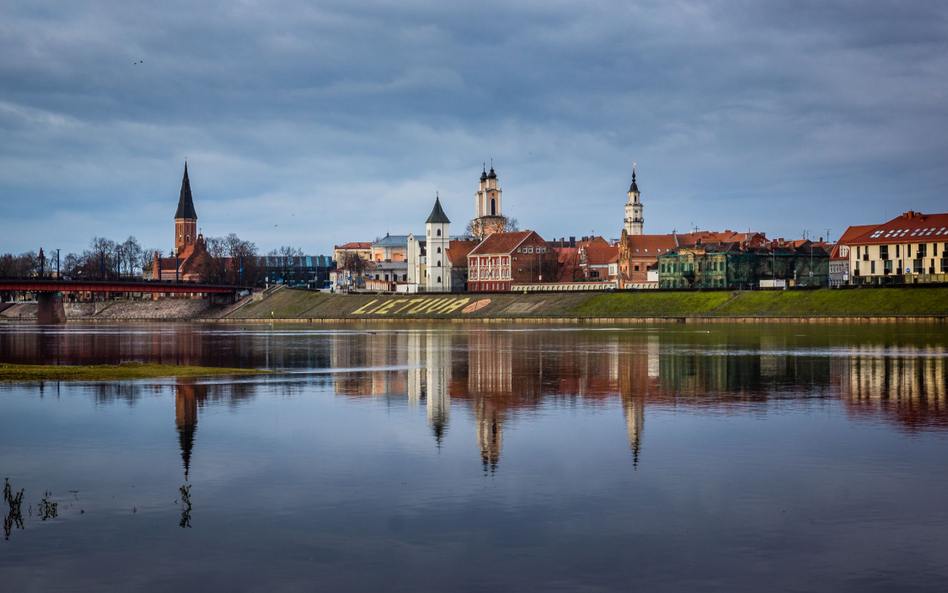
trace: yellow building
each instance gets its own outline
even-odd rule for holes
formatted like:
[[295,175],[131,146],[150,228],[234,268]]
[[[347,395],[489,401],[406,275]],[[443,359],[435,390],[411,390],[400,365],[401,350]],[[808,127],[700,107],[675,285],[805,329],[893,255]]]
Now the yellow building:
[[948,281],[948,213],[930,214],[909,211],[896,218],[848,241],[851,279],[851,284],[866,284],[940,282]]

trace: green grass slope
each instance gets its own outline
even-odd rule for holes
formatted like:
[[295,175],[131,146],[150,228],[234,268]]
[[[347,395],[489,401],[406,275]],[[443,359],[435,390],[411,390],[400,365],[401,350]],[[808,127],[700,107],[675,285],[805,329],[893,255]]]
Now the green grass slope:
[[568,316],[589,317],[623,317],[627,316],[650,317],[708,315],[734,297],[734,293],[720,292],[695,293],[691,292],[652,292],[643,291],[639,292],[606,293],[591,296],[568,312]]
[[948,288],[887,288],[883,289],[791,291],[745,292],[714,311],[714,315],[725,316],[913,316],[948,315]]

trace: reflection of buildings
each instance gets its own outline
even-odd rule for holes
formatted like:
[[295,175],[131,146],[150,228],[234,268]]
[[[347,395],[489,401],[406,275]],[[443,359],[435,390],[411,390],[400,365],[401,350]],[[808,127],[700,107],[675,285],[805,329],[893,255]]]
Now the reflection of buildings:
[[880,412],[911,430],[928,427],[948,427],[948,365],[945,348],[941,346],[929,346],[898,355],[888,348],[875,345],[855,349],[858,353],[833,360],[833,378],[838,380],[841,394],[852,412],[858,416],[870,415],[875,416]]
[[445,433],[450,415],[450,397],[448,391],[448,385],[451,379],[451,367],[450,334],[430,331],[426,335],[426,396],[427,420],[433,431],[439,446]]
[[191,456],[198,417],[198,407],[199,403],[203,404],[207,397],[207,386],[180,382],[174,387],[175,397],[175,424],[178,432],[182,458],[185,470],[185,479],[188,480]]
[[[336,374],[336,390],[340,395],[407,397],[410,407],[425,401],[428,422],[439,448],[443,443],[452,405],[471,410],[476,441],[485,473],[497,471],[503,450],[505,429],[520,418],[551,407],[620,405],[634,468],[643,456],[645,408],[764,414],[783,398],[819,407],[841,392],[853,409],[875,414],[893,415],[914,426],[939,424],[948,427],[945,346],[914,346],[896,330],[883,340],[854,328],[849,335],[776,327],[766,329],[729,326],[709,331],[665,327],[619,331],[529,331],[474,327],[423,331],[393,331],[352,336],[332,351],[336,368],[384,367],[378,370]],[[879,356],[869,350],[851,358],[825,354],[841,343],[875,343]],[[904,357],[883,356],[894,348],[910,349]]]

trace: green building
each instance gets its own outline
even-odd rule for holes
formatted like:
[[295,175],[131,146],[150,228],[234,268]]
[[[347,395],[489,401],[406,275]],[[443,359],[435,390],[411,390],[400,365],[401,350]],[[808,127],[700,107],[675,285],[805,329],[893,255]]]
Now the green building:
[[792,286],[827,286],[829,277],[829,254],[821,247],[809,241],[804,241],[798,244],[772,244],[753,248],[741,242],[711,243],[701,243],[675,248],[659,256],[659,288],[715,288],[752,289],[761,287]]

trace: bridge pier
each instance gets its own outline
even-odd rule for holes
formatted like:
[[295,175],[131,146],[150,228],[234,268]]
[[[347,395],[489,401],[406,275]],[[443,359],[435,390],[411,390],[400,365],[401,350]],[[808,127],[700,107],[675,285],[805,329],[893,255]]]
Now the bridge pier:
[[37,322],[42,325],[66,323],[67,319],[66,316],[61,292],[38,292],[37,295],[38,308],[37,313]]

